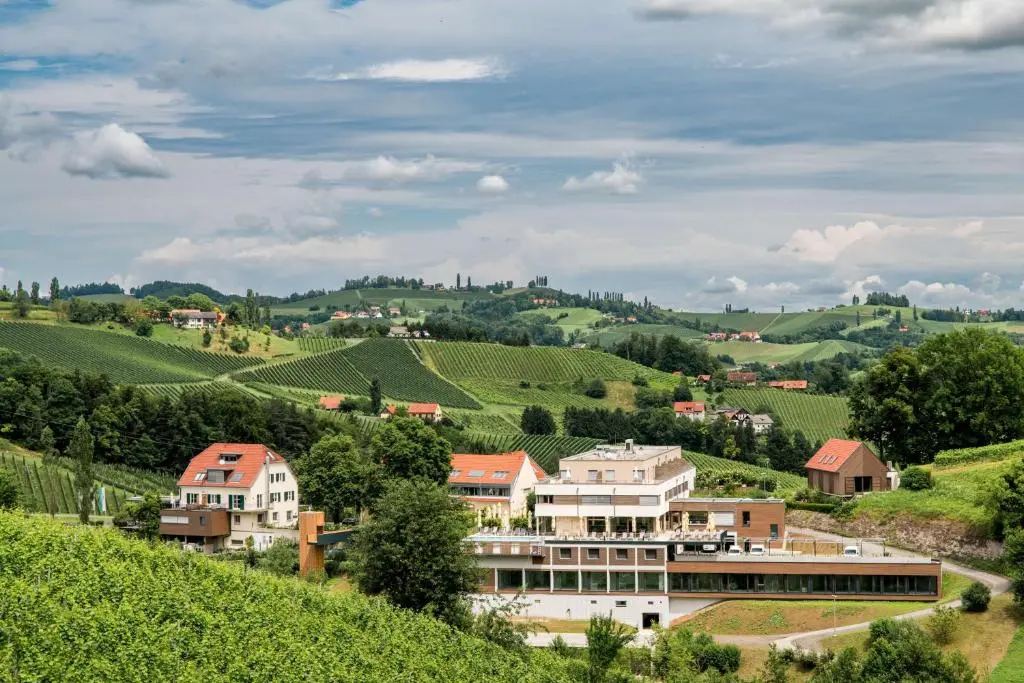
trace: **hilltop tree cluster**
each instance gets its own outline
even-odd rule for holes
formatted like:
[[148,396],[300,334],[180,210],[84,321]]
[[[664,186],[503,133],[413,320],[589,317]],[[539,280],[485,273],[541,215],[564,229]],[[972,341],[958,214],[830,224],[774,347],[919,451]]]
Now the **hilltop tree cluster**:
[[612,350],[615,355],[643,365],[667,372],[680,372],[688,377],[704,374],[713,374],[720,366],[719,362],[711,356],[706,346],[687,342],[674,335],[645,335],[633,333],[627,338],[617,343]]

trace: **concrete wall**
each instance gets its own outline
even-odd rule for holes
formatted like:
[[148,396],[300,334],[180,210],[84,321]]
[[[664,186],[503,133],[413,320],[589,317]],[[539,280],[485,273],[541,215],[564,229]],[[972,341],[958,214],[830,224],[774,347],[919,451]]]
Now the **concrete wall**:
[[[659,623],[664,626],[679,618],[716,602],[712,600],[670,598],[665,595],[620,594],[616,595],[557,594],[529,593],[518,597],[518,604],[523,605],[522,617],[587,620],[594,616],[604,616],[610,613],[617,621],[640,628],[644,614],[657,614]],[[516,600],[516,593],[492,593],[474,596],[477,610],[503,601]]]

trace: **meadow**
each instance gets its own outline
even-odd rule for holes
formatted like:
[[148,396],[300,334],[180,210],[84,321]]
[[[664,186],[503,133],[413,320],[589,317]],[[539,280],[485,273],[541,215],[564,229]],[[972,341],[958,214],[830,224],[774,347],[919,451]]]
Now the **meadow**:
[[723,394],[723,404],[744,408],[751,412],[756,412],[765,407],[778,417],[784,427],[801,431],[812,443],[834,437],[844,438],[849,421],[848,400],[844,397],[817,395],[776,389],[760,388],[749,388],[727,389]]

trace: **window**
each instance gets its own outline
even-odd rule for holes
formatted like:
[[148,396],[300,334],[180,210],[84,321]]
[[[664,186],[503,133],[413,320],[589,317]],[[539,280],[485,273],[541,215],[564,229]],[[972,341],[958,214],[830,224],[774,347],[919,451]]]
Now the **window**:
[[657,506],[660,501],[659,496],[640,495],[638,501],[640,506]]
[[751,520],[751,515],[749,511],[742,511],[742,527],[749,527]]
[[467,477],[474,478],[480,478],[484,476],[484,471],[479,469],[471,470],[467,473]]
[[634,469],[632,472],[632,478],[634,482],[640,482],[644,481],[644,471],[639,469]]
[[295,491],[285,491],[283,497],[284,501],[286,502],[295,500]]
[[647,561],[654,561],[658,560],[658,553],[657,549],[647,548],[649,549],[644,549],[644,559]]
[[615,607],[622,608],[627,607],[627,601],[623,600],[616,600],[615,603]]
[[580,498],[580,503],[584,505],[611,505],[611,495],[582,495]]
[[194,481],[201,481],[206,478],[206,473],[204,472],[197,472],[194,477]]
[[570,590],[574,591],[578,590],[579,584],[578,579],[578,575],[576,571],[555,571],[553,574],[555,590]]
[[526,589],[531,590],[547,590],[551,588],[550,574],[547,570],[526,570]]
[[223,453],[220,457],[220,464],[236,463],[239,459],[239,454]]
[[197,504],[199,499],[199,494],[195,493],[186,493],[186,504]]
[[291,510],[287,510],[289,511],[286,511],[286,521],[291,521],[293,516],[293,514]]
[[778,524],[770,524],[770,537],[773,539],[777,539],[779,536],[779,528]]
[[569,470],[562,470],[561,469],[560,474],[561,479],[566,481],[571,480],[571,471]]
[[873,480],[871,476],[861,476],[853,478],[854,482],[854,492],[858,493],[871,492],[873,487]]
[[628,549],[618,548],[615,551],[615,559],[618,561],[623,561],[628,560]]
[[281,493],[279,492],[271,492],[270,495],[270,502],[273,503],[277,502],[281,502]]
[[615,481],[615,470],[610,469],[605,471],[604,476],[604,481]]
[[713,513],[716,526],[720,528],[725,527],[735,527],[735,512],[715,512]]
[[492,478],[497,479],[502,479],[507,478],[509,472],[505,471],[495,471],[492,476]]
[[587,475],[587,480],[593,482],[598,480],[598,470],[588,470]]
[[233,515],[233,524],[236,525],[240,525],[241,523],[241,519],[240,515]]
[[257,494],[256,499],[256,507],[258,508],[262,508],[264,507],[263,498],[263,494]]
[[538,495],[536,503],[541,504],[554,504],[554,495]]
[[265,522],[266,517],[265,513],[258,513],[257,516],[257,523],[260,524],[264,524]]
[[630,571],[628,572],[611,572],[610,576],[611,580],[611,590],[614,592],[634,592],[636,588],[635,572]]
[[640,572],[638,575],[638,585],[640,591],[655,592],[661,592],[664,590],[663,581],[663,574],[660,572]]
[[242,545],[245,541],[238,539],[232,539],[231,542],[232,545],[236,545],[238,546]]
[[207,473],[207,480],[211,483],[221,484],[225,482],[225,470],[209,470]]
[[566,560],[572,559],[572,548],[559,548],[559,559]]
[[587,560],[600,560],[600,548],[587,548]]
[[594,571],[583,571],[581,575],[582,588],[586,591],[607,591],[608,587],[608,575],[603,571],[596,572]]
[[461,475],[461,470],[455,469],[451,472],[450,476],[451,478],[455,478]]
[[522,570],[497,570],[497,586],[498,590],[521,590],[523,587],[523,581]]
[[273,512],[272,515],[272,519],[275,523],[276,522],[278,521],[279,513],[277,512]]
[[243,472],[234,472],[228,480],[233,483],[241,482],[243,476]]
[[222,500],[221,494],[208,494],[207,499],[208,504],[215,505],[220,505]]
[[244,503],[245,497],[242,495],[233,495],[228,495],[228,505],[230,509],[244,510]]

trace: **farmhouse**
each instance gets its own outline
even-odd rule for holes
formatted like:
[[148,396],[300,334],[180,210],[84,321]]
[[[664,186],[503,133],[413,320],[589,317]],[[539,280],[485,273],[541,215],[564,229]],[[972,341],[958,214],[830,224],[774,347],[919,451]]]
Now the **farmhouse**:
[[391,317],[396,317],[401,315],[401,309],[396,307],[388,307],[388,315]]
[[703,422],[706,414],[704,402],[692,401],[688,402],[674,402],[674,410],[677,418],[681,417],[685,417],[691,420],[696,421]]
[[495,455],[453,454],[449,479],[449,485],[453,493],[463,498],[477,517],[478,526],[484,526],[486,520],[500,519],[502,528],[510,528],[512,518],[527,518],[527,498],[538,480],[545,476],[544,470],[523,451]]
[[723,332],[711,332],[706,335],[705,340],[711,342],[723,342],[727,340],[727,333]]
[[727,373],[727,383],[748,386],[755,386],[757,383],[757,375],[755,372],[741,371],[732,371]]
[[697,375],[695,379],[695,383],[700,384],[707,384],[712,380],[712,376],[709,374],[703,374],[701,375]]
[[826,493],[840,495],[851,495],[876,491],[885,491],[898,486],[898,478],[891,476],[892,468],[883,463],[867,445],[861,442],[833,438],[827,441],[806,464],[809,487]]
[[193,458],[178,482],[179,496],[169,509],[162,509],[160,531],[162,537],[197,545],[207,552],[223,548],[243,549],[247,538],[252,537],[257,549],[266,549],[279,537],[295,538],[294,528],[298,518],[298,482],[284,457],[261,444],[215,443]]
[[606,446],[559,461],[559,473],[536,483],[536,511],[533,530],[483,528],[466,539],[483,572],[479,593],[480,606],[526,593],[525,616],[539,618],[586,619],[593,615],[613,613],[617,620],[641,628],[667,623],[719,599],[801,599],[831,597],[840,600],[938,600],[941,593],[941,561],[924,558],[889,557],[872,546],[850,538],[841,543],[791,537],[786,533],[784,500],[691,498],[697,469],[683,457],[678,447],[635,445],[628,441],[624,445]]
[[318,407],[324,410],[336,411],[340,410],[340,406],[345,400],[344,396],[337,395],[335,396],[321,396],[318,401]]
[[768,386],[772,388],[777,388],[785,390],[806,390],[808,387],[808,380],[774,380],[768,382]]
[[175,327],[187,329],[202,329],[214,327],[219,320],[218,313],[214,312],[203,312],[197,309],[176,309],[171,311],[170,316]]
[[407,338],[411,336],[407,326],[391,325],[389,331],[388,336],[394,338]]
[[754,331],[741,331],[736,338],[740,341],[745,341],[759,343],[762,341],[760,336],[758,332]]
[[[407,414],[411,417],[416,417],[430,423],[437,422],[443,419],[443,413],[438,403],[414,403],[407,406]],[[397,407],[393,405],[388,405],[380,416],[383,419],[389,419],[397,413]]]
[[752,426],[754,433],[759,435],[764,433],[771,429],[774,425],[773,419],[768,414],[753,414],[748,417],[747,420]]
[[352,314],[346,311],[335,311],[330,318],[333,320],[346,320],[351,318]]

